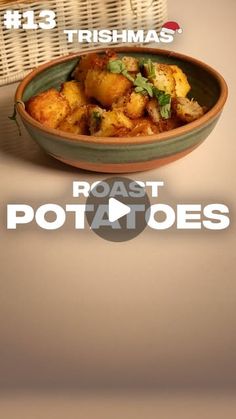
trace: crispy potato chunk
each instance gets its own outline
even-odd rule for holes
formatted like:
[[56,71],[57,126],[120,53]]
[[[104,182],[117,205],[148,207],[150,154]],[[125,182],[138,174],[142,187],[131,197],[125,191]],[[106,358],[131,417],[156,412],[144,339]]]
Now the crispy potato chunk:
[[132,121],[126,116],[125,117],[124,113],[118,110],[111,110],[113,111],[108,111],[103,113],[102,119],[99,131],[93,134],[97,136],[102,136],[109,137],[119,135],[119,130],[123,130],[127,131],[132,129],[133,125]]
[[83,134],[83,130],[81,128],[78,124],[73,124],[69,123],[66,119],[59,124],[58,129],[65,132],[76,134]]
[[58,129],[59,129],[66,132],[78,134],[87,134],[88,132],[87,123],[87,119],[88,111],[86,106],[82,106],[75,109],[58,125]]
[[187,123],[191,122],[201,117],[204,113],[204,112],[203,108],[199,105],[197,101],[191,100],[187,98],[176,98],[175,102],[174,102],[173,106],[176,112],[177,117],[184,122]]
[[163,64],[154,63],[155,74],[155,78],[150,78],[150,79],[154,85],[154,86],[160,90],[164,91],[169,94],[173,97],[177,96],[176,95],[175,90],[175,81],[171,67],[169,65]]
[[95,53],[90,53],[92,54],[87,54],[81,57],[78,64],[75,69],[73,73],[73,78],[74,76],[75,80],[79,81],[83,83],[85,81],[87,74],[88,70],[93,68],[97,66],[96,65],[98,59],[98,55]]
[[87,75],[88,70],[93,69],[100,70],[104,70],[111,59],[117,59],[117,54],[113,51],[109,51],[108,49],[104,55],[100,55],[96,53],[93,53],[87,54],[81,57],[78,64],[75,69],[73,73],[73,77],[77,80],[82,82],[82,84],[85,80]]
[[190,86],[188,82],[187,77],[184,73],[178,66],[174,65],[170,65],[175,82],[175,92],[177,97],[186,97],[186,96],[190,90],[191,87]]
[[148,97],[142,94],[134,92],[132,92],[128,101],[125,107],[125,113],[129,118],[134,119],[142,117],[145,111],[145,108],[148,102]]
[[87,75],[85,81],[85,92],[86,96],[94,98],[104,106],[107,107],[111,106],[119,97],[124,95],[131,86],[131,82],[127,78],[120,74],[116,74],[105,71],[96,70],[96,69],[94,70],[88,70]]
[[[76,79],[62,83],[60,92],[52,88],[30,99],[26,104],[26,109],[32,117],[47,127],[57,128],[65,132],[83,135],[94,135],[100,137],[115,137],[149,135],[170,130],[199,118],[205,113],[205,107],[201,107],[197,102],[186,97],[191,88],[187,78],[183,71],[176,65],[163,64],[144,59],[139,61],[135,57],[127,56],[120,57],[112,50],[105,53],[90,53],[81,57],[72,75]],[[115,64],[111,65],[111,60],[118,60]]]
[[140,118],[144,115],[146,106],[148,102],[148,96],[143,95],[134,91],[133,92],[129,93],[124,96],[119,97],[117,101],[112,104],[112,109],[118,109],[126,114],[129,118],[134,119]]
[[80,83],[76,81],[75,82],[74,80],[63,83],[60,91],[61,95],[66,98],[72,110],[79,106],[83,105],[87,103],[87,99]]
[[67,99],[62,96],[56,89],[52,88],[31,98],[26,104],[26,109],[29,114],[35,119],[39,122],[48,127],[52,128],[56,128],[64,118],[68,115],[70,111],[70,107]]
[[118,109],[123,112],[124,112],[127,104],[129,100],[130,94],[131,93],[129,93],[124,96],[119,97],[117,101],[113,102],[112,107],[112,109]]
[[171,65],[154,63],[155,74],[155,78],[149,78],[157,88],[164,91],[169,94],[173,97],[185,97],[190,90],[190,86],[188,82],[187,77],[184,73],[179,67],[175,65]]

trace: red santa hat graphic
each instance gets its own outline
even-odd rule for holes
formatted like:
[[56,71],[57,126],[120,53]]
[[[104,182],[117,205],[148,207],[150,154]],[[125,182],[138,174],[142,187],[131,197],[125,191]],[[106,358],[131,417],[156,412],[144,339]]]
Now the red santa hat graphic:
[[170,32],[168,33],[175,34],[173,33],[177,32],[181,34],[183,31],[182,29],[177,22],[173,21],[169,21],[164,24],[163,23],[162,29],[166,31],[164,32]]

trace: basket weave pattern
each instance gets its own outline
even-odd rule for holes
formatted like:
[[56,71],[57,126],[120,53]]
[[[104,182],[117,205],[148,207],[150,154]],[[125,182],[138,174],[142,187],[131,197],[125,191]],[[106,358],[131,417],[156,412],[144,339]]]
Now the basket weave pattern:
[[[64,29],[131,29],[136,30],[141,29],[145,30],[152,29],[159,30],[167,18],[167,0],[107,0],[101,1],[99,6],[97,1],[93,0],[85,0],[81,1],[69,0],[65,1],[61,0],[46,0],[38,2],[34,1],[22,2],[17,1],[9,2],[0,1],[0,85],[7,84],[21,79],[33,68],[45,62],[58,57],[83,48],[87,49],[102,45],[93,43],[86,44],[72,43],[67,42],[66,36],[63,32]],[[46,9],[53,10],[56,14],[57,26],[51,30],[26,30],[20,29],[10,30],[5,28],[3,24],[3,18],[4,12],[8,9],[19,10],[19,11],[34,10],[36,23],[40,11]]]

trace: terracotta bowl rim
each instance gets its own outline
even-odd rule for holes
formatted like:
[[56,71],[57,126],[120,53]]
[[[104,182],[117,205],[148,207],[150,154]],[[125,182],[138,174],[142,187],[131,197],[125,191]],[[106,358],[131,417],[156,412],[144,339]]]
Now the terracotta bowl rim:
[[[192,57],[176,52],[157,48],[143,47],[126,46],[124,47],[118,47],[98,48],[86,50],[81,50],[77,52],[51,60],[37,67],[28,74],[20,83],[17,88],[15,95],[15,103],[19,114],[23,120],[41,132],[53,135],[62,140],[68,140],[74,143],[79,142],[101,145],[128,145],[143,144],[170,140],[183,135],[190,134],[196,130],[201,129],[213,120],[220,114],[227,99],[228,93],[228,88],[226,82],[219,72],[203,62]],[[28,84],[39,74],[45,70],[61,63],[69,61],[88,53],[97,52],[101,53],[111,49],[122,53],[137,52],[170,57],[175,57],[180,60],[185,61],[200,67],[212,75],[218,82],[220,89],[220,94],[218,99],[214,106],[201,117],[197,120],[185,125],[163,133],[136,137],[98,137],[85,135],[81,135],[63,132],[57,129],[46,127],[31,117],[26,111],[22,100],[23,94]]]

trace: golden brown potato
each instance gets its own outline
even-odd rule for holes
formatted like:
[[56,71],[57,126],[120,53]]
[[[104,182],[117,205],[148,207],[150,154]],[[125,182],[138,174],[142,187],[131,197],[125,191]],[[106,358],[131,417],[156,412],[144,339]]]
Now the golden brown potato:
[[86,96],[94,98],[104,106],[108,107],[120,97],[124,95],[131,86],[131,82],[127,78],[120,74],[116,74],[105,71],[98,70],[88,70],[87,75],[85,81],[85,92]]
[[112,104],[112,109],[118,109],[124,113],[130,118],[132,119],[136,119],[141,117],[144,115],[146,106],[148,102],[148,96],[137,93],[134,90],[133,92],[129,93],[124,96],[119,97],[117,101]]
[[83,130],[81,128],[78,124],[72,124],[67,121],[67,119],[66,119],[62,121],[57,128],[62,131],[75,134],[83,134]]
[[105,70],[109,61],[117,58],[117,55],[115,51],[105,51],[107,52],[103,55],[97,54],[98,53],[93,53],[87,54],[81,57],[78,64],[75,69],[73,73],[73,76],[75,79],[84,83],[85,80],[87,75],[88,70],[93,69],[101,70]]
[[191,87],[190,86],[188,82],[187,77],[184,73],[178,66],[174,65],[170,65],[175,82],[175,89],[176,97],[186,97],[187,93],[189,92]]
[[133,122],[128,118],[124,115],[124,113],[118,110],[114,110],[112,111],[108,111],[103,113],[100,127],[100,130],[93,134],[96,136],[102,136],[109,137],[119,135],[119,131],[122,130],[131,130],[133,126]]
[[140,93],[132,92],[127,103],[126,104],[125,109],[125,113],[129,118],[134,119],[139,118],[143,116],[145,111],[145,108],[148,102],[148,96],[146,96]]
[[52,128],[56,128],[64,118],[68,115],[70,111],[70,107],[68,102],[56,89],[52,88],[31,98],[26,104],[26,109],[31,116],[39,122],[48,127]]
[[176,98],[176,99],[173,104],[177,117],[184,122],[187,123],[191,122],[201,117],[204,113],[204,112],[203,108],[199,105],[197,101],[191,100],[187,98]]
[[81,106],[87,103],[88,101],[86,97],[83,89],[80,83],[74,80],[63,83],[60,91],[61,95],[66,98],[72,110],[79,106]]
[[58,125],[58,129],[62,130],[63,131],[78,134],[86,134],[88,133],[87,120],[88,111],[86,106],[82,106],[77,108],[73,111]]
[[[200,106],[196,101],[187,99],[187,95],[190,89],[190,85],[184,72],[176,65],[163,64],[144,59],[139,61],[133,57],[126,56],[122,58],[113,51],[108,51],[104,53],[92,53],[82,56],[73,73],[75,79],[62,84],[60,92],[53,88],[46,91],[29,100],[26,104],[26,109],[32,117],[46,126],[59,129],[70,133],[111,137],[150,135],[156,133],[170,130],[199,118],[205,113],[205,108]],[[107,66],[111,60],[118,60],[112,65]],[[158,92],[157,89],[165,93]]]
[[150,80],[154,85],[154,86],[160,90],[164,91],[164,92],[169,94],[173,97],[177,96],[176,95],[175,90],[175,80],[173,74],[173,72],[170,66],[165,64],[154,63],[155,74],[155,78],[150,78]]
[[123,112],[124,112],[128,101],[129,101],[130,95],[130,93],[128,93],[124,96],[122,96],[117,99],[117,101],[113,102],[112,107],[112,109],[118,109]]
[[96,53],[90,53],[92,54],[87,54],[81,57],[78,64],[75,69],[73,73],[73,78],[74,76],[75,80],[79,81],[83,83],[84,82],[87,75],[88,70],[94,68],[96,63],[97,57],[98,57]]
[[154,63],[155,78],[149,78],[155,86],[160,90],[162,90],[169,94],[173,97],[185,97],[190,90],[190,86],[188,82],[187,77],[184,73],[179,67],[175,65],[171,65]]

